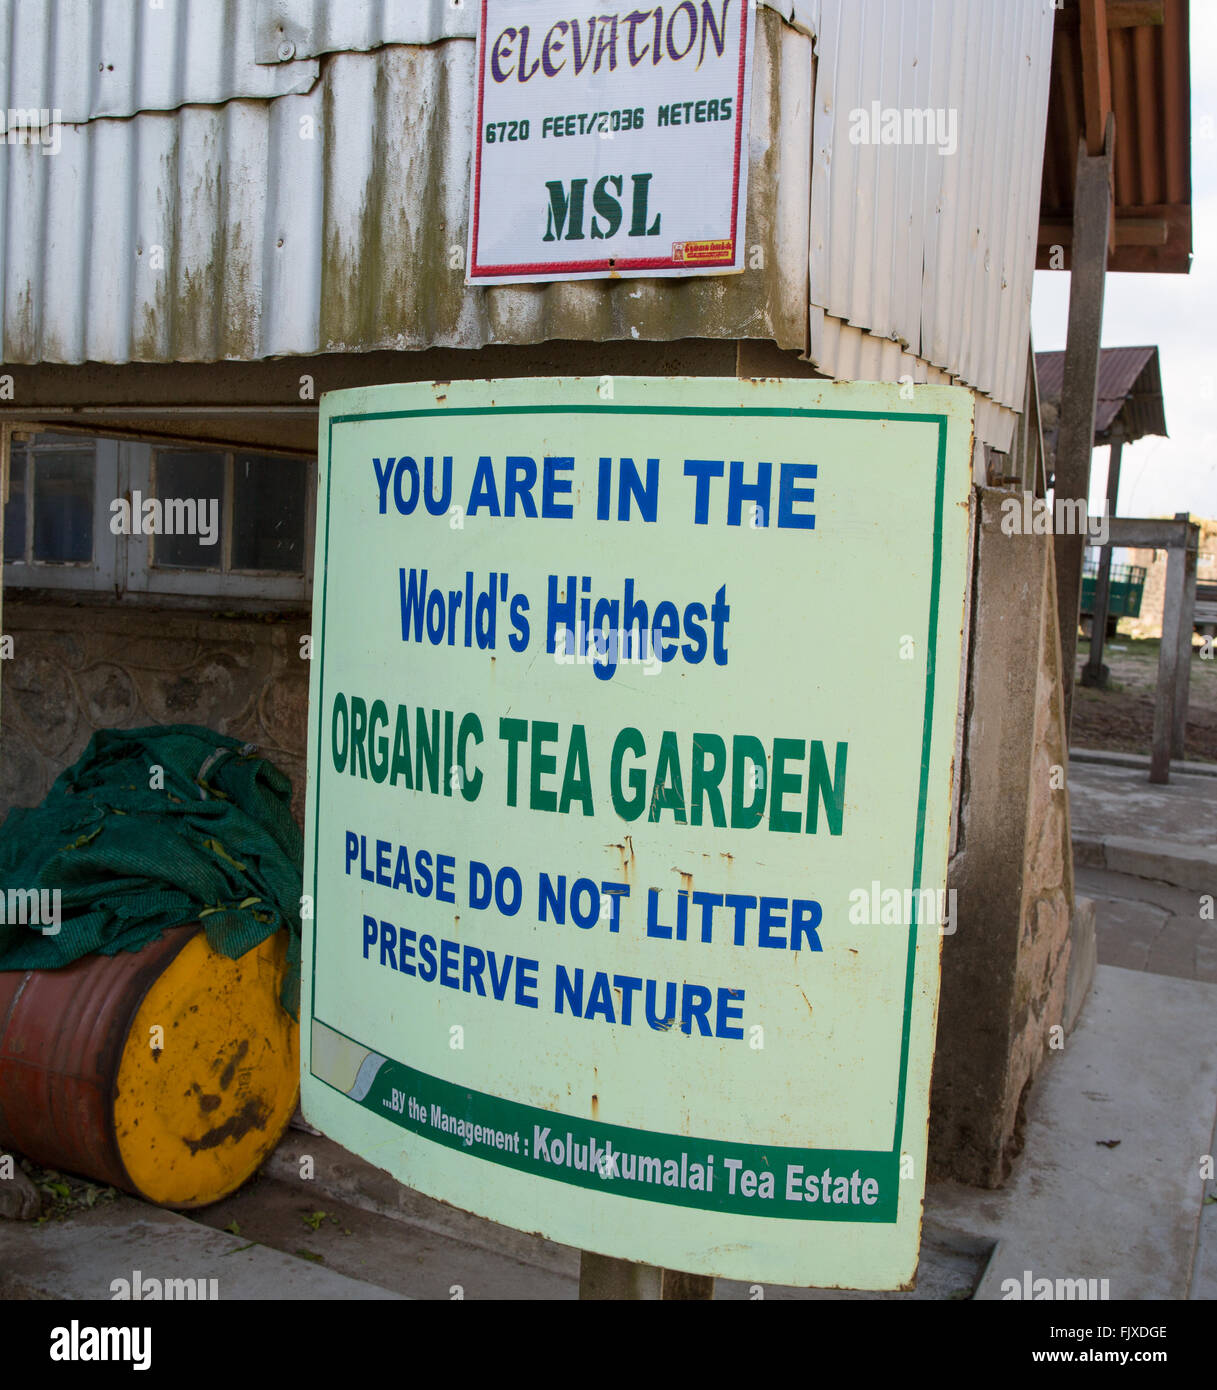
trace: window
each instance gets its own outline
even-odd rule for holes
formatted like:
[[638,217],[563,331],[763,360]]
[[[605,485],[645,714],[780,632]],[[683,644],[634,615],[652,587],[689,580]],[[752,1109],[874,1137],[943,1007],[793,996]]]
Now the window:
[[220,599],[249,603],[295,603],[310,598],[316,468],[307,461],[274,454],[158,445],[47,433],[13,444],[4,541],[5,584],[17,587],[104,589],[130,596],[177,596],[191,602]]
[[9,490],[4,512],[5,585],[32,587],[108,588],[113,582],[114,549],[104,502],[118,491],[118,445],[114,442],[66,435],[44,434],[11,443]]

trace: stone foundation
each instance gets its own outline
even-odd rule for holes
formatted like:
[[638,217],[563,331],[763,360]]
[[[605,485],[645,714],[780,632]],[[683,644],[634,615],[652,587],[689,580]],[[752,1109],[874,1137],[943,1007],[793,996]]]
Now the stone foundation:
[[1000,1186],[1022,1144],[1022,1112],[1026,1090],[1053,1046],[1062,1043],[1073,906],[1073,881],[1052,537],[1004,535],[1000,529],[1002,491],[981,490],[965,727],[960,835],[947,880],[958,892],[956,933],[943,938],[941,994],[929,1132],[931,1174],[981,1186]]

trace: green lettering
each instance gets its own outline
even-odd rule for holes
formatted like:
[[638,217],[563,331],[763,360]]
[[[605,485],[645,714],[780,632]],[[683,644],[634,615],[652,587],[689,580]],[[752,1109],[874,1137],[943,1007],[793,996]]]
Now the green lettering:
[[776,738],[773,745],[773,759],[770,796],[769,830],[797,833],[801,827],[801,816],[799,812],[781,810],[782,796],[787,792],[796,794],[801,790],[802,772],[786,771],[785,764],[787,759],[803,760],[806,749],[805,741],[785,738]]
[[644,756],[646,751],[645,741],[639,730],[631,727],[620,730],[614,742],[610,771],[610,784],[614,809],[625,821],[634,821],[641,815],[645,807],[645,773],[639,768],[630,769],[627,780],[632,794],[628,799],[623,793],[620,780],[623,758],[628,751],[639,757]]
[[687,821],[676,733],[667,729],[662,735],[648,819],[652,823],[659,822],[662,809],[672,809],[676,823],[683,824]]
[[585,816],[594,814],[590,780],[590,770],[584,726],[576,724],[572,730],[563,777],[561,796],[558,806],[559,813],[568,814],[572,801],[578,801]]
[[693,745],[694,759],[691,772],[690,807],[691,824],[699,827],[703,822],[703,797],[708,801],[712,824],[722,829],[727,825],[720,784],[726,770],[727,757],[724,739],[716,735],[696,733]]
[[835,769],[833,779],[829,780],[824,744],[818,740],[811,743],[811,768],[808,781],[808,796],[805,833],[817,833],[819,802],[823,800],[829,832],[835,836],[841,834],[844,808],[847,743],[837,743],[835,754]]
[[[766,765],[765,749],[759,739],[746,735],[736,735],[733,740],[731,824],[732,829],[754,829],[763,818],[766,795],[765,783]],[[744,799],[746,775],[745,767],[750,763],[755,764],[760,774],[756,786],[752,788],[757,794],[747,805]]]

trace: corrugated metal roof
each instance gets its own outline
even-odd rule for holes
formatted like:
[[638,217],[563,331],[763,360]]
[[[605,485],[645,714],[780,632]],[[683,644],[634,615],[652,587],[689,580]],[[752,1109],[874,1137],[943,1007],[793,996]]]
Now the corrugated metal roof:
[[297,58],[342,51],[368,51],[390,44],[429,44],[446,38],[475,37],[480,6],[477,0],[359,0],[336,4],[331,0],[257,0],[257,28],[255,44],[259,62],[274,63],[283,60],[285,43]]
[[[1165,0],[1164,23],[1107,30],[1112,107],[1115,117],[1114,165],[1116,246],[1107,263],[1110,271],[1185,273],[1191,260],[1191,120],[1189,38],[1189,0]],[[1078,147],[1084,132],[1082,57],[1077,5],[1058,13],[1053,57],[1049,123],[1042,182],[1041,217],[1048,225],[1042,240],[1040,268],[1050,268],[1050,244],[1059,237],[1066,248],[1065,269],[1069,267],[1067,231],[1072,214]]]
[[262,0],[168,0],[159,8],[143,0],[0,0],[0,84],[7,109],[55,111],[60,122],[77,123],[100,117],[129,117],[138,112],[172,110],[188,103],[216,104],[236,98],[266,99],[310,90],[320,71],[315,61],[269,67],[258,64],[254,51],[255,11]]
[[[862,5],[853,0],[823,0],[820,17],[812,189],[811,300],[828,314],[893,342],[1015,410],[1022,408],[1052,34],[1052,0],[888,0]],[[956,119],[958,151],[943,154],[929,143],[854,143],[854,112],[871,113],[876,102],[880,112],[939,111]],[[840,376],[831,359],[831,341],[813,315],[811,355]]]
[[[1103,348],[1100,355],[1098,391],[1095,421],[1095,443],[1108,443],[1113,425],[1117,422],[1125,440],[1130,442],[1148,435],[1167,436],[1158,348],[1154,346]],[[1065,353],[1061,351],[1035,353],[1041,400],[1046,404],[1059,406],[1063,383]]]
[[[1052,0],[772,0],[758,18],[748,205],[749,270],[743,276],[466,288],[462,268],[474,95],[474,47],[469,41],[385,44],[398,33],[439,40],[470,24],[471,3],[389,0],[178,0],[174,27],[156,31],[140,7],[102,0],[86,14],[68,0],[62,13],[78,20],[71,39],[51,0],[0,0],[22,24],[8,90],[41,107],[78,81],[82,124],[64,125],[59,156],[14,144],[0,154],[0,254],[4,359],[12,363],[242,360],[282,355],[585,339],[760,338],[803,350],[829,375],[962,381],[991,396],[977,411],[989,441],[1004,448],[1022,404]],[[955,110],[960,148],[950,157],[921,146],[851,145],[849,112],[871,105]],[[133,57],[98,87],[84,71],[119,46]],[[254,61],[281,27],[274,49],[293,58],[265,65]]]
[[739,276],[466,288],[463,269],[474,95],[474,44],[464,42],[331,55],[313,91],[269,101],[239,101],[63,127],[61,153],[49,158],[34,146],[10,145],[0,154],[0,259],[4,280],[3,360],[10,363],[211,361],[323,352],[540,342],[549,339],[756,337],[801,350],[806,342],[811,42],[771,14],[758,26],[750,146],[748,242],[762,264]]
[[[293,56],[297,58],[342,51],[370,51],[389,44],[428,44],[449,38],[475,38],[480,7],[477,0],[341,0],[257,0],[256,50],[259,62],[274,63]],[[757,0],[758,6],[774,10],[795,27],[810,35],[816,32],[820,0]]]

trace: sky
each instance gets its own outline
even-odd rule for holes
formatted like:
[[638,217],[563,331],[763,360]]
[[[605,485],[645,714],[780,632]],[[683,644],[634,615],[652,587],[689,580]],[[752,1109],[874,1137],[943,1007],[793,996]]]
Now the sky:
[[[1106,283],[1102,345],[1107,346],[1159,345],[1166,421],[1169,439],[1145,438],[1123,450],[1118,510],[1120,516],[1169,516],[1186,509],[1195,517],[1217,518],[1217,0],[1192,0],[1190,16],[1192,127],[1193,261],[1188,275],[1109,274]],[[1065,347],[1069,277],[1066,273],[1045,271],[1035,274],[1032,305],[1032,339],[1037,352]],[[1090,511],[1098,511],[1106,491],[1107,448],[1095,450]]]

